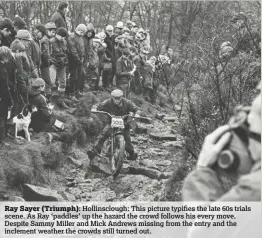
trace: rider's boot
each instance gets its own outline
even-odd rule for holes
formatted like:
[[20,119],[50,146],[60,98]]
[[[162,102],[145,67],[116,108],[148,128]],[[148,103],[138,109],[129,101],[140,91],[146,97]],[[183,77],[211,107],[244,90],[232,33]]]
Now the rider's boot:
[[138,155],[137,156],[137,152],[136,154],[133,150],[132,152],[129,152],[129,156],[127,156],[127,159],[131,161],[132,161],[136,160]]

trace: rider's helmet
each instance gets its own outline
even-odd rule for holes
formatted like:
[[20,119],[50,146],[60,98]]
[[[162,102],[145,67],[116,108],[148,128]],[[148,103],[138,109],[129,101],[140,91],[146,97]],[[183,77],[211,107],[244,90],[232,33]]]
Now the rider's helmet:
[[119,105],[121,103],[121,99],[123,95],[123,91],[119,89],[116,89],[112,91],[111,94],[113,101],[116,105]]

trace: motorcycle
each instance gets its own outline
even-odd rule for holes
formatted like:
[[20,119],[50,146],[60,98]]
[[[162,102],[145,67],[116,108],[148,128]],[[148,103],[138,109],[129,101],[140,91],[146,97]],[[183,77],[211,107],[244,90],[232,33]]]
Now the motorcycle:
[[99,111],[95,109],[90,110],[95,113],[102,113],[108,115],[111,119],[111,132],[109,138],[106,140],[104,144],[106,157],[110,159],[111,169],[112,174],[113,178],[117,177],[121,171],[124,161],[127,157],[125,149],[125,141],[123,133],[124,125],[124,120],[128,117],[130,117],[135,118],[135,117],[130,115],[118,116],[110,115],[112,114],[103,111]]

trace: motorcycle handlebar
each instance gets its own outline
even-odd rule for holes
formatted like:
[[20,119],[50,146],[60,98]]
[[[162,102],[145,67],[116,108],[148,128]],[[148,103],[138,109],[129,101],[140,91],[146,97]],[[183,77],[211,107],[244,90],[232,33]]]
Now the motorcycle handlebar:
[[[110,114],[110,113],[103,111],[94,110],[92,111],[91,109],[91,112],[96,113],[102,113],[107,115],[111,117],[111,118],[115,116]],[[134,116],[132,116],[128,114],[125,115],[120,117],[122,117],[122,119],[125,119],[127,117],[137,118]]]

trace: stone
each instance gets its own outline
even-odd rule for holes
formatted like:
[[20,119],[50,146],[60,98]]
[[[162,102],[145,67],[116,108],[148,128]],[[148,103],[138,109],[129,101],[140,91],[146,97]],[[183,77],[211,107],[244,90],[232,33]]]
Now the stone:
[[70,108],[66,110],[68,113],[73,114],[76,112],[77,108]]
[[145,166],[145,167],[154,169],[159,170],[159,169],[151,160],[147,159],[142,159],[144,160],[140,160],[139,163],[141,165]]
[[111,175],[112,174],[111,169],[111,165],[108,159],[106,158],[100,157],[96,157],[92,160],[91,165],[91,167],[93,172],[103,173],[107,175]]
[[69,156],[68,155],[67,160],[79,168],[83,165],[83,162],[80,161],[75,159],[71,156]]
[[165,115],[164,120],[171,122],[173,122],[177,120],[177,118],[176,117],[166,116]]
[[182,142],[178,141],[169,141],[171,142],[166,142],[161,145],[164,147],[175,147],[182,148],[183,147]]
[[155,116],[156,119],[163,120],[165,116],[164,114],[157,113]]
[[178,138],[174,135],[169,133],[164,134],[166,133],[161,133],[161,132],[159,133],[151,133],[149,134],[152,139],[160,141],[168,140],[171,141],[176,141],[177,139]]
[[136,134],[146,134],[148,130],[148,129],[140,124],[138,124],[134,131]]
[[70,182],[73,182],[75,179],[76,178],[70,177],[66,177],[64,178]]
[[23,196],[26,201],[64,201],[63,197],[59,194],[58,193],[57,191],[29,184],[23,184]]
[[170,166],[172,162],[168,160],[160,160],[162,161],[157,161],[154,163],[158,166]]
[[159,179],[168,179],[170,176],[171,178],[172,172],[162,172],[160,175]]
[[135,118],[135,121],[147,124],[152,124],[153,122],[154,121],[150,118],[146,117],[137,117],[139,118]]
[[151,155],[164,156],[168,154],[169,154],[169,152],[158,148],[147,148],[147,154]]
[[159,171],[152,169],[151,169],[144,167],[136,167],[130,166],[129,169],[129,173],[132,174],[140,174],[148,177],[152,179],[159,179],[159,178],[161,174]]
[[181,111],[182,109],[180,106],[176,105],[175,106],[175,110],[177,111]]
[[22,197],[16,196],[12,196],[8,199],[11,201],[18,202],[25,202],[25,201]]

